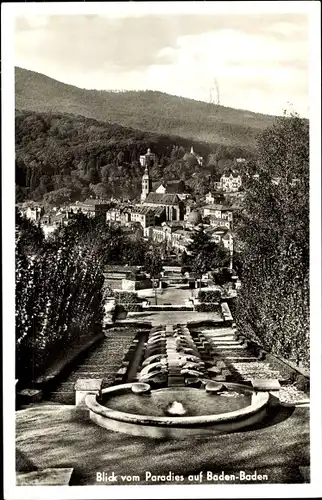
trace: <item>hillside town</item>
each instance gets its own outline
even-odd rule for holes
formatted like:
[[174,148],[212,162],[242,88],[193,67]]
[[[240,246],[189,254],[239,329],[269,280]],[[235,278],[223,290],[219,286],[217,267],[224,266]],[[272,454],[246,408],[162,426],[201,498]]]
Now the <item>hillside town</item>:
[[[243,197],[241,174],[235,171],[231,171],[221,175],[218,182],[214,182],[213,189],[203,198],[193,196],[190,187],[182,180],[160,181],[154,182],[149,173],[149,168],[156,160],[156,156],[149,148],[145,154],[140,156],[140,163],[144,170],[142,177],[142,190],[139,202],[132,201],[124,202],[113,199],[108,200],[89,198],[82,202],[77,201],[67,205],[46,207],[42,204],[26,202],[18,205],[21,213],[31,220],[38,223],[47,237],[58,228],[67,225],[76,215],[81,213],[89,217],[106,216],[106,224],[116,224],[125,231],[134,233],[142,237],[165,245],[169,254],[178,257],[187,252],[192,232],[198,229],[206,231],[211,236],[211,240],[217,243],[221,242],[233,257],[234,239],[233,214],[239,210],[241,201]],[[191,146],[190,154],[194,154],[201,165],[202,159]],[[244,162],[244,159],[237,159],[237,162]]]

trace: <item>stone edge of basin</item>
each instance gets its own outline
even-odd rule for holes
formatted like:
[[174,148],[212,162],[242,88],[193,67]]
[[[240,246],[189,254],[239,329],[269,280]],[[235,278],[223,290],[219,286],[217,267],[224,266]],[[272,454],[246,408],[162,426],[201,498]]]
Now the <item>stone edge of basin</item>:
[[[250,416],[258,412],[267,406],[270,397],[269,393],[265,391],[257,392],[251,388],[240,384],[230,383],[224,383],[226,389],[241,389],[244,391],[252,393],[252,400],[251,404],[243,408],[231,412],[213,415],[176,417],[172,418],[168,417],[162,417],[134,414],[118,411],[101,405],[97,400],[96,394],[88,394],[85,399],[85,404],[90,411],[103,417],[112,420],[134,424],[177,427],[185,427],[203,425],[227,423]],[[102,395],[122,393],[132,388],[133,383],[128,383],[103,389]],[[184,388],[188,390],[203,390],[194,388]]]

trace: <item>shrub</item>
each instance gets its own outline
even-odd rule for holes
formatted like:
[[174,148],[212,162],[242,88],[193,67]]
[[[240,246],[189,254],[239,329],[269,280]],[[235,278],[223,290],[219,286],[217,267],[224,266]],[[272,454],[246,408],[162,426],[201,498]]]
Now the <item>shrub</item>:
[[196,304],[195,309],[198,312],[217,312],[218,310],[218,304],[214,303],[203,303],[199,304]]
[[118,320],[119,315],[125,312],[126,312],[126,308],[122,305],[117,303],[113,311],[112,316],[112,321],[115,322],[117,318]]
[[310,387],[310,384],[309,379],[302,375],[298,375],[296,378],[295,382],[295,386],[300,390],[304,392],[308,392]]
[[126,311],[131,312],[138,312],[142,311],[142,305],[138,303],[139,304],[131,303],[124,303],[123,305]]
[[181,270],[181,274],[184,275],[187,271],[188,273],[192,272],[192,270],[191,266],[184,265],[186,266],[182,266]]
[[127,312],[138,312],[142,311],[142,306],[140,298],[139,298],[135,292],[127,291],[124,291],[120,292],[116,292],[115,295],[116,304],[118,305],[122,305]]
[[208,303],[214,303],[218,304],[220,302],[221,298],[221,292],[218,290],[208,290],[206,291],[199,291],[198,297],[201,302]]
[[115,292],[115,299],[117,304],[136,304],[140,302],[139,298],[135,292],[127,291],[122,291],[120,292]]

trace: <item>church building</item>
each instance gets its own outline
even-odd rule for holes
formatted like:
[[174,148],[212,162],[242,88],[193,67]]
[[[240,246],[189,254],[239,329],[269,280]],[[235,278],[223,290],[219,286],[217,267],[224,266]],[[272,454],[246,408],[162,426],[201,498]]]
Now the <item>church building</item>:
[[178,193],[174,192],[176,188],[181,188],[178,190],[183,190],[183,186],[179,186],[180,181],[176,181],[168,183],[159,182],[154,193],[152,190],[152,182],[149,175],[148,167],[146,164],[142,180],[141,205],[152,208],[161,207],[165,209],[166,219],[168,221],[176,221],[183,220],[184,212],[184,205]]

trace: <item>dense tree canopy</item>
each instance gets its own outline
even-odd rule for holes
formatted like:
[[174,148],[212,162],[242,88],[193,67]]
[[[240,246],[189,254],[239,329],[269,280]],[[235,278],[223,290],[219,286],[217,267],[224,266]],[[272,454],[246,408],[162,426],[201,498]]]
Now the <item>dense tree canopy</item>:
[[263,133],[258,140],[257,177],[253,177],[251,171],[245,195],[244,205],[237,227],[238,238],[243,242],[242,261],[242,289],[237,302],[237,320],[260,342],[282,356],[306,363],[309,361],[309,130],[308,123],[297,116],[285,117],[278,119],[274,126]]
[[[106,224],[104,217],[90,218],[80,215],[70,222],[68,226],[60,228],[48,239],[44,240],[41,229],[32,222],[17,213],[16,222],[16,334],[17,378],[23,378],[25,382],[30,381],[60,354],[61,350],[95,333],[101,326],[103,315],[103,298],[112,292],[104,288],[103,269],[106,264],[123,264],[141,265],[147,255],[147,243],[135,234],[125,234],[116,226]],[[154,259],[158,253],[153,253]]]
[[188,253],[187,258],[187,263],[189,263],[193,272],[200,278],[207,272],[223,266],[229,264],[229,253],[222,243],[215,243],[207,233],[200,227],[199,230],[195,230],[192,236],[192,240],[187,249]]
[[[147,151],[149,146],[156,155],[156,160],[150,167],[151,178],[155,181],[177,179],[194,180],[192,187],[196,192],[205,192],[210,186],[210,177],[218,171],[219,160],[202,167],[197,164],[195,157],[188,154],[186,161],[184,152],[190,149],[191,141],[185,139],[158,135],[122,127],[120,125],[100,122],[80,116],[46,113],[25,112],[16,112],[16,169],[17,201],[29,200],[43,200],[51,204],[57,205],[76,200],[82,200],[90,196],[97,198],[117,197],[125,199],[138,197],[141,191],[141,181],[143,170],[139,162],[139,156]],[[194,142],[196,151],[207,159],[209,154],[217,150],[215,145]],[[220,150],[217,156],[228,155],[238,156],[250,154],[239,148],[217,146]]]
[[[145,255],[144,260],[144,267],[147,273],[149,273],[151,278],[153,281],[160,276],[160,274],[163,268],[161,252],[158,246],[152,242],[150,242],[148,250]],[[157,294],[156,285],[154,282],[155,296],[155,301],[157,305]]]

